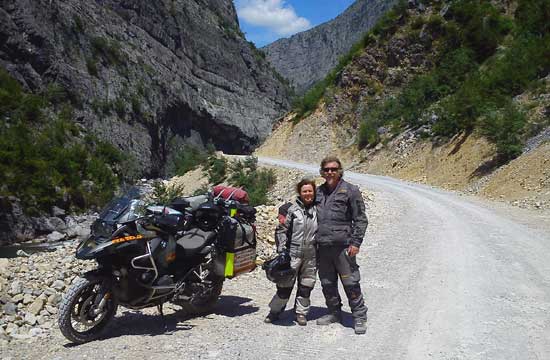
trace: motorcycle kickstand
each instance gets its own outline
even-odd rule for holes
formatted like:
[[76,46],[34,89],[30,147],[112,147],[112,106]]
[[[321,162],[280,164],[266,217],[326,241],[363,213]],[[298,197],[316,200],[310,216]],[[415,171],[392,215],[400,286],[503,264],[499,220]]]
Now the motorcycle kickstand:
[[157,309],[159,312],[161,316],[163,327],[164,332],[168,331],[168,328],[165,316],[163,310],[163,303],[159,303],[158,305],[157,303]]

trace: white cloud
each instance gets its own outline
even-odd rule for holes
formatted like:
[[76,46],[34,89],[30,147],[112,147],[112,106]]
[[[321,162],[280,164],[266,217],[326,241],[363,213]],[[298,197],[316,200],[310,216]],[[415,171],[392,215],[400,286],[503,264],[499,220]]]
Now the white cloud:
[[287,36],[311,28],[311,23],[306,18],[300,17],[296,14],[294,8],[286,3],[285,0],[242,0],[237,2],[237,9],[240,19],[251,25],[267,28],[281,36]]

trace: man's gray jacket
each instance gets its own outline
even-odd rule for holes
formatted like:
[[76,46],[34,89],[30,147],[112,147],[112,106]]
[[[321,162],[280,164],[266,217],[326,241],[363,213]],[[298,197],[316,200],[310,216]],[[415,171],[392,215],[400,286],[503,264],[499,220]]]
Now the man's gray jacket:
[[316,200],[318,215],[318,229],[316,239],[317,246],[338,245],[349,246],[350,244],[355,246],[360,247],[364,237],[368,223],[364,201],[358,187],[347,182],[341,179],[334,190],[330,192],[326,184],[319,186],[317,190],[317,196]]

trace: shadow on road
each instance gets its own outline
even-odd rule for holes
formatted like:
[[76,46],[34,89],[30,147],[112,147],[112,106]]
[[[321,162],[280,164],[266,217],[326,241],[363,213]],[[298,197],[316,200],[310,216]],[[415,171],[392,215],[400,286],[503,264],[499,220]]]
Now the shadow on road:
[[[294,326],[298,324],[295,321],[295,314],[293,309],[290,309],[283,312],[280,317],[277,321],[273,322],[273,325],[280,326]],[[327,314],[327,309],[323,307],[311,306],[309,313],[307,317],[308,322],[315,324],[316,320],[326,314]],[[353,318],[349,312],[342,311],[342,315],[343,319],[342,324],[345,327],[349,328],[353,328]]]
[[[122,336],[135,335],[149,336],[164,335],[170,335],[178,331],[183,331],[190,330],[197,325],[187,324],[186,321],[191,319],[209,315],[210,314],[198,315],[190,315],[182,311],[176,311],[169,314],[165,314],[164,321],[159,313],[151,314],[147,314],[140,311],[124,309],[121,315],[115,317],[98,340],[110,339]],[[244,304],[249,302],[253,299],[237,296],[221,296],[212,314],[230,317],[235,317],[253,313],[258,311],[259,307]],[[63,346],[67,348],[73,347],[78,345],[69,343]]]
[[252,301],[252,299],[238,296],[225,296],[221,295],[219,300],[213,312],[215,314],[223,316],[232,317],[236,317],[245,315],[257,312],[259,309],[259,307],[251,305],[242,305]]

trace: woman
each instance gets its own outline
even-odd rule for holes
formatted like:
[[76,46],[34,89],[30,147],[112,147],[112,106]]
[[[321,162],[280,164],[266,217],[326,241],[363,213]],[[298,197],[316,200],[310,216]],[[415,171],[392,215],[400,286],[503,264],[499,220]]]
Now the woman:
[[277,283],[277,292],[273,297],[269,305],[270,311],[264,321],[270,323],[277,320],[285,308],[296,280],[298,284],[295,304],[296,322],[303,327],[307,324],[307,316],[310,305],[310,295],[316,280],[316,251],[314,243],[314,239],[317,228],[317,215],[315,205],[316,186],[314,180],[304,179],[297,184],[296,189],[298,196],[294,203],[289,207],[285,221],[277,226],[275,234],[277,246],[277,252],[289,251],[291,259],[291,266],[296,272],[296,276],[283,283]]

